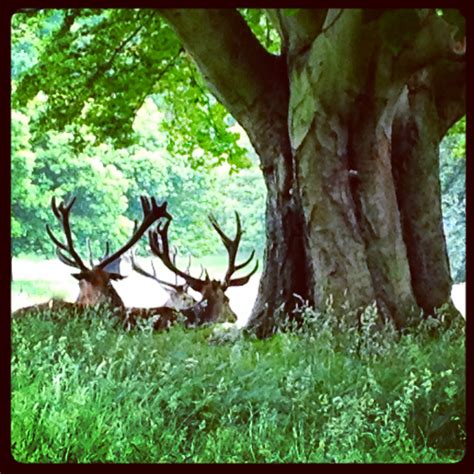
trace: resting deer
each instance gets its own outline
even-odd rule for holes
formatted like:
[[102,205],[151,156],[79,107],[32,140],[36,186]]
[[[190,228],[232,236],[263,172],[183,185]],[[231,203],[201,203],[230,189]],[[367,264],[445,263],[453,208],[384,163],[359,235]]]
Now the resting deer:
[[[174,284],[165,281],[158,278],[152,261],[151,263],[152,273],[148,272],[140,266],[136,260],[134,252],[130,254],[132,269],[138,273],[157,282],[168,294],[169,298],[164,304],[164,306],[178,310],[186,309],[197,303],[193,296],[188,293],[189,287],[188,283],[186,282],[180,285],[177,280],[177,275]],[[173,256],[173,262],[175,262],[176,252]],[[187,270],[189,273],[190,263],[190,259]]]
[[155,199],[142,196],[141,201],[143,212],[143,219],[139,227],[135,229],[132,236],[127,243],[111,255],[108,255],[108,244],[106,248],[106,256],[95,266],[90,256],[90,268],[86,266],[74,247],[69,219],[70,212],[77,198],[72,198],[68,203],[62,202],[58,207],[54,197],[52,198],[51,207],[54,214],[61,224],[66,239],[65,243],[60,241],[54,234],[48,224],[46,227],[47,233],[56,246],[56,253],[60,260],[67,265],[75,268],[80,271],[71,275],[79,281],[80,292],[75,303],[71,303],[53,300],[47,303],[17,310],[13,315],[16,316],[27,313],[33,309],[56,309],[92,306],[104,303],[123,312],[125,308],[122,300],[111,284],[111,280],[119,280],[125,277],[113,269],[114,263],[128,250],[134,246],[151,225],[161,218],[172,219],[166,210],[167,205],[165,201],[161,206],[157,205]]
[[254,257],[255,251],[253,251],[247,260],[239,264],[235,263],[242,232],[239,214],[235,211],[237,231],[234,239],[229,238],[222,230],[213,216],[209,216],[210,223],[221,239],[228,253],[228,266],[223,280],[210,279],[207,270],[205,279],[192,277],[188,272],[183,271],[176,267],[175,259],[170,256],[168,237],[168,230],[171,220],[167,220],[163,225],[159,224],[156,229],[148,232],[150,246],[153,254],[160,258],[164,265],[179,277],[183,278],[190,288],[202,294],[202,300],[189,308],[180,310],[187,320],[187,324],[202,324],[208,322],[237,322],[237,317],[230,307],[228,297],[224,294],[228,288],[234,286],[241,286],[247,283],[251,276],[258,270],[258,259],[252,271],[244,277],[232,278],[234,273],[248,265]]

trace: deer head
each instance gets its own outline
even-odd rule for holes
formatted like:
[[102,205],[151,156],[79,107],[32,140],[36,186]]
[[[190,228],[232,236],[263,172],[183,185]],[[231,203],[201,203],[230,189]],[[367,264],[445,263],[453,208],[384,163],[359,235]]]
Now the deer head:
[[177,268],[175,261],[170,255],[168,236],[169,220],[163,225],[158,225],[156,229],[148,232],[150,246],[154,255],[158,256],[167,268],[180,277],[194,290],[202,294],[202,300],[192,308],[192,312],[187,310],[186,315],[197,323],[212,322],[237,322],[237,317],[230,307],[228,298],[224,293],[230,286],[240,286],[246,284],[258,268],[258,259],[252,271],[244,277],[232,278],[234,273],[248,265],[254,257],[255,251],[253,251],[247,260],[239,264],[235,263],[242,232],[239,215],[235,211],[237,231],[233,240],[222,231],[213,215],[209,216],[210,223],[221,239],[228,253],[228,266],[223,280],[210,279],[207,270],[205,274],[205,279],[192,277],[189,271],[185,272]]
[[167,203],[165,202],[159,207],[154,198],[140,196],[144,216],[140,226],[134,230],[133,234],[129,241],[111,255],[108,255],[108,242],[106,246],[106,254],[97,265],[93,264],[92,255],[90,259],[90,269],[86,266],[74,248],[69,219],[70,212],[77,198],[73,197],[68,203],[62,202],[58,207],[54,197],[52,198],[51,207],[54,214],[61,224],[66,238],[66,243],[60,241],[53,233],[48,225],[46,225],[47,233],[56,246],[56,254],[62,262],[69,266],[79,269],[79,273],[72,274],[79,282],[80,291],[76,303],[80,305],[95,305],[106,302],[115,307],[124,308],[123,302],[111,284],[111,280],[121,280],[123,276],[112,268],[114,263],[137,242],[153,223],[163,217],[172,218],[166,211]]
[[[138,273],[157,282],[168,294],[169,298],[164,304],[164,306],[178,310],[189,308],[196,304],[197,302],[188,292],[189,286],[186,281],[184,284],[178,284],[177,275],[174,284],[165,281],[158,278],[153,262],[151,261],[152,273],[148,272],[139,265],[136,259],[136,255],[132,252],[130,257],[131,257],[132,268]],[[175,264],[176,252],[172,258]],[[189,271],[190,262],[189,260],[188,271]]]

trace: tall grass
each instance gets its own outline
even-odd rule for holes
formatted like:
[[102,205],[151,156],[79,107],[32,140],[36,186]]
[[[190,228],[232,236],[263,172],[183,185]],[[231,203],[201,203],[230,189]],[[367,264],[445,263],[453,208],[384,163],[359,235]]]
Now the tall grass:
[[436,322],[428,322],[401,336],[388,327],[376,332],[373,327],[370,307],[360,331],[351,330],[327,314],[317,314],[305,308],[307,324],[293,332],[280,331],[268,340],[258,340],[240,330],[205,327],[194,331],[176,325],[167,332],[154,333],[145,326],[127,333],[102,308],[80,319],[70,315],[55,316],[45,313],[12,322],[12,454],[19,462],[114,462],[119,463],[230,462],[455,462],[463,456],[465,439],[465,357],[463,328],[439,328]]

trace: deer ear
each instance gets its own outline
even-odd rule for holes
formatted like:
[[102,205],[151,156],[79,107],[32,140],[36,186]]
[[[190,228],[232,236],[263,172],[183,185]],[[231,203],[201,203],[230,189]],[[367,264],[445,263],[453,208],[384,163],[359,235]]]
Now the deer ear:
[[83,280],[87,281],[91,284],[94,280],[94,276],[92,272],[79,272],[81,273],[76,273],[72,274],[73,277],[80,281]]
[[118,273],[117,273],[111,272],[113,273],[108,273],[110,279],[113,280],[120,280],[126,278],[126,277],[121,275]]

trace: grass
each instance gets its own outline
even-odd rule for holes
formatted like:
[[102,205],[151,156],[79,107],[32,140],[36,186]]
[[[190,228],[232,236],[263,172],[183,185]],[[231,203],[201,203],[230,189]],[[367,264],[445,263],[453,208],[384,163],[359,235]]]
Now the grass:
[[53,298],[64,299],[68,293],[62,286],[61,282],[57,282],[37,280],[16,280],[12,282],[11,289],[13,293],[24,293],[32,298]]
[[48,312],[12,322],[12,454],[17,461],[28,463],[93,462],[138,463],[231,462],[315,462],[449,463],[459,461],[465,452],[465,361],[463,328],[443,329],[430,320],[400,337],[389,327],[375,334],[369,320],[359,333],[344,328],[326,316],[307,312],[307,325],[296,332],[279,332],[267,340],[258,340],[236,329],[204,327],[193,331],[177,325],[167,332],[155,333],[144,327],[127,333],[116,325],[105,310],[99,309],[80,319],[67,314],[53,319]]

